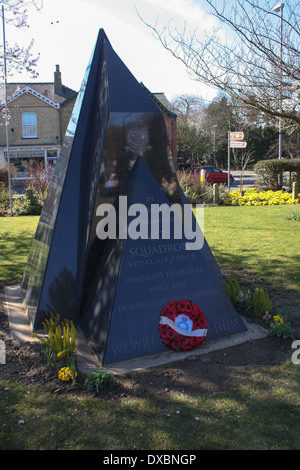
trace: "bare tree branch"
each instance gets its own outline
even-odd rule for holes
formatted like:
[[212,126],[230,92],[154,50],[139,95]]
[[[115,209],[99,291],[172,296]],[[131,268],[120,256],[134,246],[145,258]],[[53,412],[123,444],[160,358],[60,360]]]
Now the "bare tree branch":
[[[24,69],[28,72],[32,78],[36,78],[38,75],[36,72],[36,67],[39,55],[33,56],[32,49],[34,41],[33,38],[29,44],[29,45],[22,47],[17,44],[14,45],[6,43],[6,55],[8,66],[8,70],[7,74],[11,75],[15,72],[21,73]],[[2,0],[0,3],[0,16],[2,19],[2,4],[4,7],[4,12],[5,23],[15,26],[17,28],[24,28],[28,27],[28,12],[29,8],[40,10],[43,5],[43,0]],[[3,60],[4,56],[3,51],[3,44],[0,47],[0,60]]]
[[297,91],[297,87],[300,83],[300,1],[289,0],[285,3],[283,20],[282,35],[280,28],[280,17],[273,9],[273,4],[268,0],[235,0],[234,6],[227,0],[206,0],[210,14],[218,20],[218,25],[212,32],[199,36],[196,31],[188,32],[187,26],[180,32],[174,26],[171,19],[167,25],[158,27],[158,19],[152,24],[139,16],[146,26],[151,29],[155,38],[175,57],[183,63],[192,78],[224,92],[233,98],[270,116],[283,118],[298,125],[300,124],[300,95]]

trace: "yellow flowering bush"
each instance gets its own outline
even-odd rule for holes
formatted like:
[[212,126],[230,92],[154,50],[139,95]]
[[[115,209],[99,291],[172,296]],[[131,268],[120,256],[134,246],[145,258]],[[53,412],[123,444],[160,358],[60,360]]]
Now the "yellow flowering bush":
[[279,315],[274,315],[276,316],[273,316],[274,323],[272,323],[271,322],[270,327],[274,327],[275,325],[275,323],[279,323],[281,326],[284,322],[283,318]]
[[75,373],[75,377],[77,376],[77,372],[76,371],[74,372],[68,367],[66,366],[67,367],[62,367],[59,371],[59,372],[58,376],[60,380],[64,381],[68,381],[70,380],[74,381],[74,375]]
[[270,205],[291,204],[295,204],[299,203],[300,197],[300,193],[297,199],[292,199],[292,194],[287,192],[281,191],[259,191],[251,188],[247,190],[243,190],[243,195],[241,196],[239,190],[234,190],[229,193],[224,201],[224,203],[228,205],[249,206],[261,206]]
[[269,334],[272,336],[282,337],[284,339],[290,339],[288,338],[294,339],[294,333],[295,333],[290,323],[288,322],[287,317],[287,313],[286,313],[282,315],[280,314],[274,315],[269,325],[270,329],[269,330]]

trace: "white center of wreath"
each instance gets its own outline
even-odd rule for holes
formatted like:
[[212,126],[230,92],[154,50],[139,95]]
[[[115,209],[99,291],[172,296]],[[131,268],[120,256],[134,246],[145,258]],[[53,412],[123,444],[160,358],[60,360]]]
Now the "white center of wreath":
[[185,315],[183,314],[176,316],[175,321],[176,325],[183,330],[188,331],[192,331],[193,324],[192,320]]

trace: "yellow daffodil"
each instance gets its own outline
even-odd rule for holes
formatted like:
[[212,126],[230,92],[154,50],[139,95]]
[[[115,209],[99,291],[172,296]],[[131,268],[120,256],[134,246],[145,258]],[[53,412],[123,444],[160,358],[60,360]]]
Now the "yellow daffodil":
[[249,188],[251,189],[243,190],[243,194],[242,197],[239,190],[234,190],[229,193],[228,198],[224,203],[231,205],[245,205],[249,206],[254,205],[254,206],[263,205],[263,206],[270,205],[291,204],[295,204],[299,203],[299,198],[295,199],[292,199],[292,195],[289,193],[281,191],[260,191],[260,192],[253,188]]

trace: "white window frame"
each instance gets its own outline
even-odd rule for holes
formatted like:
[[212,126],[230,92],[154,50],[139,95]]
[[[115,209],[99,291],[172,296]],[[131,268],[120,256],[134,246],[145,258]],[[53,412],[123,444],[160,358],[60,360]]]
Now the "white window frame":
[[27,139],[34,138],[38,138],[37,125],[37,114],[33,112],[25,112],[27,113],[22,113],[22,134],[23,138]]

